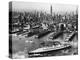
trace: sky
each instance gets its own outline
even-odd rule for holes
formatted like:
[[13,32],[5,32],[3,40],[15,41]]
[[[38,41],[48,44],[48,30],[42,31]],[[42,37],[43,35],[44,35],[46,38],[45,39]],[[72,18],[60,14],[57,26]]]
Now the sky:
[[33,10],[40,11],[50,13],[50,7],[52,4],[52,9],[53,13],[56,12],[54,13],[61,12],[59,13],[66,12],[70,12],[74,11],[75,12],[78,7],[77,5],[73,5],[59,4],[49,3],[45,3],[41,2],[43,3],[39,2],[23,2],[19,1],[21,2],[13,1],[12,4],[12,8],[14,12],[14,10],[17,11],[27,11],[25,12],[30,11],[35,11]]

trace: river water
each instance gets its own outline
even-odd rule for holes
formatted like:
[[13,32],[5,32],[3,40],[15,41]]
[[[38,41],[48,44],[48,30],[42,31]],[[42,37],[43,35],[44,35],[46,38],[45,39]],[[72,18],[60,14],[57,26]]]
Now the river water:
[[[45,42],[45,45],[50,45],[48,44],[52,45],[52,42],[49,42],[48,39],[53,33],[54,35],[54,33],[55,32],[51,33],[39,39],[35,39],[34,36],[27,38],[22,37],[21,39],[21,36],[19,40],[15,40],[12,42],[14,47],[13,50],[13,51],[17,52],[12,54],[17,57],[17,55],[19,59],[20,58],[22,57],[20,56],[21,54],[23,58],[34,57],[38,57],[51,56],[58,56],[71,55],[77,55],[78,53],[78,39],[76,34],[71,42],[68,43],[71,45],[71,48],[60,50],[53,52],[55,51],[48,52],[43,54],[37,55],[39,56],[31,55],[31,56],[27,53],[30,51],[43,47],[41,43],[44,42]],[[72,33],[64,33],[61,35],[56,39],[53,40],[55,40],[63,42],[68,35]],[[19,38],[19,37],[18,36],[18,38]],[[17,42],[16,43],[16,41],[17,41]],[[20,47],[20,48],[19,49],[19,47]]]

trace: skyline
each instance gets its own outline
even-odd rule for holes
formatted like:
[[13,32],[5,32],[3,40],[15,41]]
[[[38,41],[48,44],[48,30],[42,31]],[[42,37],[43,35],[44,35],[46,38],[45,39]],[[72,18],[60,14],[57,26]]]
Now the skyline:
[[66,13],[75,12],[78,10],[78,6],[77,5],[73,5],[63,4],[57,4],[47,3],[43,3],[39,2],[41,3],[37,2],[21,2],[13,1],[12,3],[12,7],[13,11],[21,11],[19,12],[27,11],[25,12],[36,11],[34,10],[39,11],[50,13],[50,6],[52,6],[52,10],[53,12],[51,13],[64,13],[68,12]]

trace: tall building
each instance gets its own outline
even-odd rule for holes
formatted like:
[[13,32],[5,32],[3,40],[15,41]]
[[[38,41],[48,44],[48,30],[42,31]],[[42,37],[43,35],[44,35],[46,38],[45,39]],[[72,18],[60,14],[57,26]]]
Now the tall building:
[[50,7],[50,13],[52,17],[52,4]]

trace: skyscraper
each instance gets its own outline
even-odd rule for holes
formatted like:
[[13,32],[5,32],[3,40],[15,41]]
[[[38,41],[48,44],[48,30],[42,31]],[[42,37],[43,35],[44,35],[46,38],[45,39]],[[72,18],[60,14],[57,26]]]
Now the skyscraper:
[[50,13],[52,17],[52,4],[50,7]]

